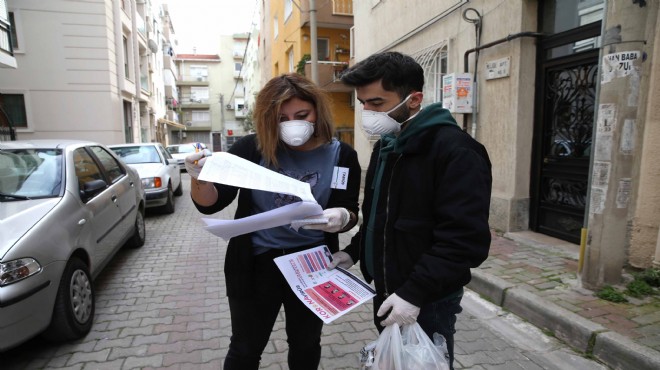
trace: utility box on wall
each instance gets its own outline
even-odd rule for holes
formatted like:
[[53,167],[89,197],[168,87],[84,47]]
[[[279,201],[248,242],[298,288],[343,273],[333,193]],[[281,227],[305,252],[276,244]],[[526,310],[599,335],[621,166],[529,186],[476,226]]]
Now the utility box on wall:
[[473,86],[472,75],[469,73],[454,73],[443,76],[443,98],[442,100],[443,108],[447,109],[452,113],[472,113],[472,96]]

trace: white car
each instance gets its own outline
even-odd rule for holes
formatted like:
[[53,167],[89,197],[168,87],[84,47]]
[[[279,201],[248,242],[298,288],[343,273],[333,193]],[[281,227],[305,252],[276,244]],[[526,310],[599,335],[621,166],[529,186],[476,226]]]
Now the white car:
[[198,148],[205,149],[207,148],[206,144],[197,142],[192,142],[194,143],[176,144],[167,146],[166,150],[178,161],[179,167],[181,171],[185,171],[185,166],[184,161],[187,156],[193,153],[195,153]]
[[66,341],[84,337],[92,327],[95,309],[95,294],[93,280],[122,246],[141,247],[145,242],[144,213],[146,198],[137,172],[120,161],[111,150],[98,143],[68,140],[0,141],[0,352],[16,346],[41,333],[49,340]]
[[182,187],[181,174],[176,160],[164,148],[160,143],[132,143],[134,144],[108,145],[123,161],[138,172],[145,190],[147,202],[147,208],[157,207],[166,213],[173,213],[175,209],[174,195],[178,196],[182,195]]

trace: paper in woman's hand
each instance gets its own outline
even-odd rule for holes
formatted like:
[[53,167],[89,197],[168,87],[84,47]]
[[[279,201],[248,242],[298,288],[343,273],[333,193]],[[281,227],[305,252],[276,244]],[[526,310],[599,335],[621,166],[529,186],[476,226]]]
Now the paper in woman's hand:
[[248,217],[234,220],[221,220],[213,218],[202,218],[207,225],[206,230],[226,240],[236,236],[259,230],[291,224],[296,221],[296,226],[301,227],[297,222],[312,216],[321,215],[323,210],[312,195],[309,184],[270,170],[244,159],[226,152],[219,152],[208,158],[199,176],[199,180],[213,182],[237,187],[290,195],[298,197],[303,201],[290,204]]

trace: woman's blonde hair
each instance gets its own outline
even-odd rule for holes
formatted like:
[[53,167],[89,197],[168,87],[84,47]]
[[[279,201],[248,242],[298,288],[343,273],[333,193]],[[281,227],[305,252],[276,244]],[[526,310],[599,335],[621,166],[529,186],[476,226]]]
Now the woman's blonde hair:
[[284,145],[279,139],[279,121],[281,106],[290,99],[295,97],[312,104],[316,113],[316,120],[314,130],[314,137],[320,138],[322,142],[330,142],[334,135],[334,128],[329,98],[325,92],[310,80],[299,74],[292,73],[281,75],[273,78],[262,88],[256,99],[253,115],[258,142],[258,147],[267,166],[271,164],[277,166],[276,152],[279,145]]

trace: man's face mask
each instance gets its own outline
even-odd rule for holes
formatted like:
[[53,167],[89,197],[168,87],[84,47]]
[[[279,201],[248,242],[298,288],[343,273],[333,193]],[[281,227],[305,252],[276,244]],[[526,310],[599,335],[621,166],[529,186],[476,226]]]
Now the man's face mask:
[[369,135],[382,135],[399,132],[401,129],[401,125],[411,118],[410,117],[401,123],[397,121],[389,115],[407,102],[412,95],[412,94],[406,97],[403,101],[387,112],[379,112],[367,110],[362,110],[362,125],[365,132]]
[[279,138],[285,143],[291,146],[299,146],[305,144],[311,137],[314,131],[314,124],[310,122],[302,120],[283,121],[279,123]]

